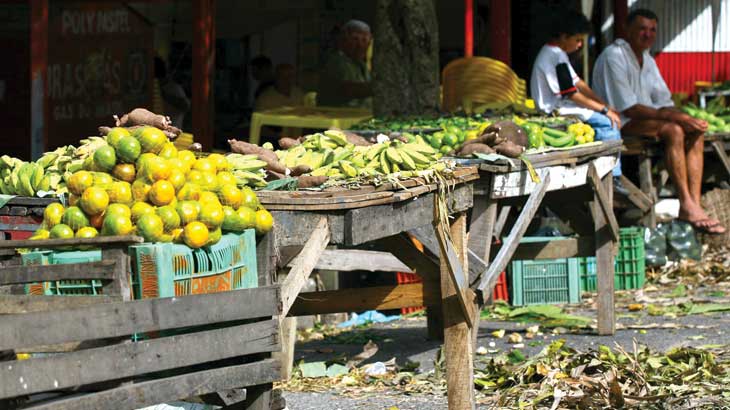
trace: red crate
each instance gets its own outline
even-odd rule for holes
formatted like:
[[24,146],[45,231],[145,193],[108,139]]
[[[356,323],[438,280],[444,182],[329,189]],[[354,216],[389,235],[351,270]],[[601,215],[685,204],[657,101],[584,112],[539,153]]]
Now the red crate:
[[493,292],[493,300],[498,300],[509,301],[509,296],[508,287],[506,278],[506,274],[503,270],[499,277],[496,285]]
[[[397,284],[403,284],[420,283],[422,282],[421,278],[417,274],[401,272],[396,273]],[[401,314],[404,315],[420,311],[424,309],[423,305],[422,307],[407,307],[401,308]]]

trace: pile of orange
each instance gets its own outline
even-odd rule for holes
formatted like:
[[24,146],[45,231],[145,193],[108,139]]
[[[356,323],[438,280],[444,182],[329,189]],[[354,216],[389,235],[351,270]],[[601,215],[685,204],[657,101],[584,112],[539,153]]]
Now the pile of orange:
[[131,133],[126,128],[113,128],[106,137],[108,145],[101,147],[86,159],[83,169],[65,177],[70,193],[68,208],[58,204],[49,205],[45,211],[43,225],[32,238],[62,238],[138,234],[150,242],[180,242],[194,248],[211,245],[219,241],[224,231],[237,232],[253,228],[260,235],[272,230],[273,218],[260,204],[254,191],[248,186],[239,187],[228,160],[222,155],[216,153],[199,159],[189,150],[178,150],[158,128],[142,127]]

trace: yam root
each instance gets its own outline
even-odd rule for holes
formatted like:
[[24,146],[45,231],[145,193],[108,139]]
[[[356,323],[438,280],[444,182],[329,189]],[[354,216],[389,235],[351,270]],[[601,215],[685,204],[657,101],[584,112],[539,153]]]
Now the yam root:
[[349,132],[344,132],[348,141],[356,146],[368,146],[373,145],[373,144],[363,137],[359,135]]
[[[513,122],[508,120],[504,120],[492,124],[484,131],[489,132],[495,132],[500,137],[515,144],[526,148],[529,144],[526,132],[519,126]],[[491,146],[499,145],[502,142],[496,142]]]
[[301,144],[299,140],[297,139],[287,137],[283,137],[278,140],[279,147],[280,146],[282,150],[287,150],[293,147],[297,146]]
[[325,183],[329,178],[326,176],[316,176],[307,175],[298,177],[298,188],[309,188],[316,187]]
[[459,156],[465,157],[470,156],[475,153],[490,154],[496,152],[491,147],[485,144],[481,143],[471,143],[463,146],[459,152]]
[[508,140],[503,142],[500,144],[495,146],[494,149],[500,154],[513,158],[517,158],[524,152],[525,148],[524,146],[518,145],[513,142]]
[[471,145],[469,144],[479,143],[491,146],[496,145],[503,141],[504,139],[499,137],[497,133],[493,132],[489,133],[486,133],[474,139],[465,141],[462,146]]
[[312,170],[310,166],[306,165],[298,165],[291,169],[291,173],[290,175],[294,176],[298,176],[312,172]]
[[278,180],[286,178],[286,175],[278,173],[278,172],[268,170],[266,174],[266,179],[267,181],[271,181]]
[[115,126],[123,126],[128,127],[142,125],[153,126],[163,130],[172,125],[169,117],[153,113],[146,109],[142,108],[136,108],[131,111],[120,118],[114,115],[116,122]]
[[259,159],[265,161],[267,165],[266,169],[280,174],[287,175],[287,169],[283,164],[279,162],[278,158],[274,152],[244,141],[239,141],[234,139],[228,140],[232,152],[244,154],[253,154],[257,155]]

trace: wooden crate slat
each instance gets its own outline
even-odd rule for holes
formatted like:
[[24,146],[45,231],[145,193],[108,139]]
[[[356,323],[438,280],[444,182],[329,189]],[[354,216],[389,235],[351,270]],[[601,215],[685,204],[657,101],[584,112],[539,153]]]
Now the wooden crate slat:
[[29,407],[28,410],[96,410],[102,408],[108,408],[109,403],[114,403],[115,410],[134,410],[142,407],[179,399],[183,397],[196,396],[228,389],[269,383],[280,379],[281,364],[279,360],[267,359],[261,361],[248,364],[220,368],[128,385],[95,393],[60,400]]
[[51,357],[8,362],[4,362],[0,368],[0,398],[7,398],[118,379],[256,353],[278,351],[280,347],[278,319],[266,321],[131,343],[125,343],[97,348],[82,350]]
[[279,287],[251,288],[211,294],[205,294],[168,298],[150,299],[102,304],[75,309],[9,315],[0,320],[0,350],[124,336],[140,332],[147,332],[235,320],[273,316],[280,313],[281,305]]
[[57,311],[60,310],[78,308],[84,306],[108,303],[119,300],[119,298],[114,298],[106,295],[90,296],[56,296],[34,295],[0,295],[0,315],[15,314],[21,314],[35,312]]
[[112,280],[114,277],[114,267],[117,262],[114,260],[104,260],[96,262],[52,265],[28,266],[15,266],[3,268],[0,277],[0,285],[19,284],[48,281],[97,279],[104,280]]
[[104,245],[123,244],[132,244],[145,242],[141,236],[128,235],[126,236],[100,236],[92,238],[49,239],[37,240],[22,240],[0,241],[0,249],[17,248],[50,248],[87,246],[96,247]]

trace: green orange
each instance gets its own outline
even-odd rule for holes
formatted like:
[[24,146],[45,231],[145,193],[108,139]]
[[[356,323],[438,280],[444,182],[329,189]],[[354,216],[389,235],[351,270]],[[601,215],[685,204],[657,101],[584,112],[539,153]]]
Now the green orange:
[[65,209],[60,203],[51,203],[45,208],[44,213],[44,217],[43,222],[46,228],[49,229],[61,222]]
[[69,177],[67,182],[67,186],[70,192],[78,196],[80,196],[84,191],[86,189],[90,187],[94,184],[94,179],[92,173],[88,171],[77,171]]
[[176,210],[179,216],[180,216],[181,224],[186,225],[189,223],[197,220],[200,209],[198,204],[193,201],[179,201],[176,207]]
[[87,215],[96,215],[103,212],[107,207],[109,203],[109,196],[103,188],[95,186],[93,186],[86,189],[83,193],[79,201],[79,205]]
[[203,246],[208,242],[209,236],[209,230],[202,222],[194,221],[187,224],[186,225],[183,231],[182,237],[185,244],[192,248],[199,248]]
[[177,159],[178,154],[178,150],[177,149],[172,142],[168,142],[163,145],[163,146],[158,155],[163,158],[167,159],[171,159],[173,158]]
[[175,190],[173,184],[166,180],[160,180],[153,183],[150,190],[148,194],[149,201],[155,205],[160,206],[169,205],[175,198]]
[[239,190],[235,184],[227,184],[221,186],[218,192],[218,196],[222,204],[230,206],[234,208],[240,207],[243,202],[243,193]]
[[268,233],[273,227],[274,220],[272,215],[265,209],[261,209],[256,212],[256,220],[255,229],[257,234],[262,235]]
[[131,136],[123,137],[118,141],[116,147],[116,154],[120,162],[133,164],[138,158],[141,154],[141,145],[139,141]]
[[115,127],[110,130],[106,136],[106,140],[108,144],[115,148],[117,147],[117,144],[121,138],[131,136],[130,132],[125,128],[119,127]]
[[108,207],[104,215],[121,215],[131,219],[131,211],[129,207],[125,204],[117,203],[111,203]]
[[113,177],[126,182],[131,183],[135,180],[136,172],[135,166],[132,164],[118,164],[112,169],[111,174]]
[[165,231],[171,231],[180,227],[181,222],[180,217],[176,211],[175,207],[169,205],[157,208],[156,213],[161,219],[163,223]]
[[115,214],[111,214],[113,215],[108,215],[104,218],[101,231],[101,234],[106,236],[117,235],[128,235],[132,233],[134,229],[131,221],[128,217],[121,215]]
[[122,181],[117,181],[112,183],[110,187],[106,189],[107,193],[109,197],[109,202],[111,203],[130,204],[133,199],[132,187],[128,182]]
[[147,242],[156,242],[160,241],[164,233],[164,225],[162,220],[156,213],[150,213],[141,216],[136,223],[138,233],[144,237]]
[[246,186],[242,188],[242,199],[241,206],[244,206],[254,210],[258,209],[260,203],[255,193],[251,188]]
[[140,131],[138,138],[142,148],[142,151],[146,153],[148,152],[152,153],[157,154],[161,151],[164,146],[168,141],[166,135],[160,130],[154,127],[146,127]]
[[255,228],[256,224],[256,212],[252,209],[245,206],[238,207],[237,213],[241,219],[242,224],[244,229]]
[[220,204],[212,203],[205,203],[202,207],[198,216],[198,220],[206,225],[209,229],[214,230],[218,228],[223,224],[225,216],[222,206]]
[[93,155],[93,159],[94,163],[98,168],[106,171],[110,171],[116,164],[117,159],[116,157],[116,153],[113,147],[108,145],[97,148]]
[[75,237],[78,238],[92,238],[97,236],[98,232],[96,228],[92,227],[84,227],[76,231]]
[[72,207],[67,208],[62,216],[61,223],[71,227],[74,231],[84,227],[89,226],[90,222],[88,217],[80,208],[75,206],[70,206]]
[[137,202],[133,204],[130,210],[131,216],[131,220],[136,223],[143,215],[155,213],[155,208],[151,205],[145,202]]
[[131,188],[134,201],[141,202],[145,202],[148,200],[148,196],[151,189],[151,185],[147,181],[146,179],[138,179],[133,182]]
[[69,239],[74,237],[74,232],[72,228],[65,224],[60,223],[54,226],[49,232],[49,239]]

